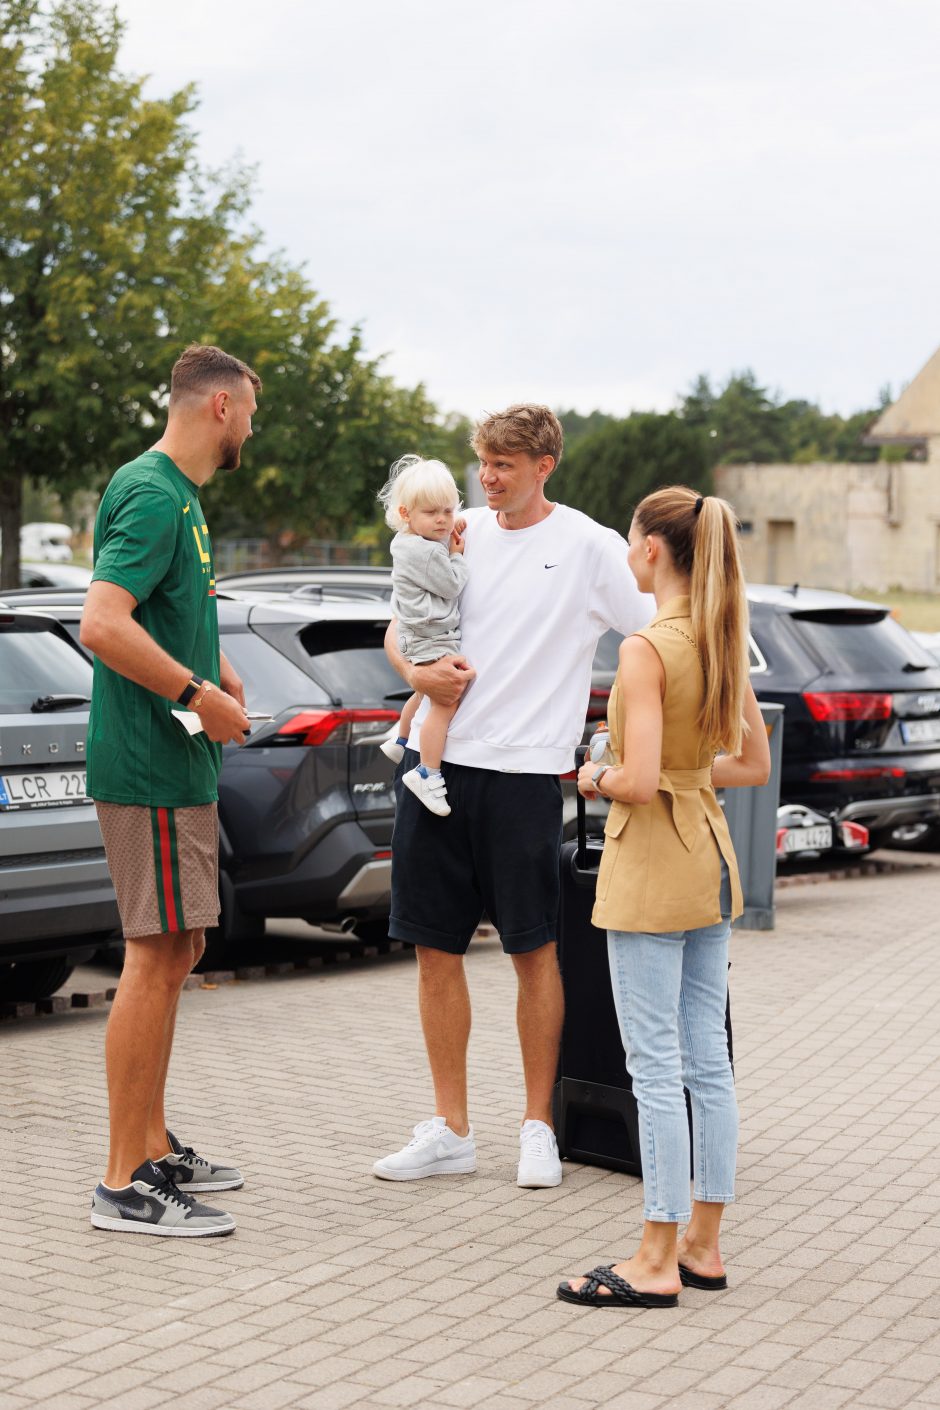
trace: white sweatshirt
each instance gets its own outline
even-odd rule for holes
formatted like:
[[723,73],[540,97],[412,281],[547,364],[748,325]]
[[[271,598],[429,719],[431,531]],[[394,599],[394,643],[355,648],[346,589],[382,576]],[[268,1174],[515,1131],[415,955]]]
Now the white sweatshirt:
[[[465,557],[469,578],[459,600],[463,652],[477,672],[449,727],[443,758],[450,763],[510,772],[561,774],[574,768],[574,752],[582,736],[590,688],[592,662],[598,638],[611,627],[626,636],[649,623],[656,609],[653,597],[640,594],[627,564],[627,545],[619,535],[569,507],[557,504],[548,517],[530,528],[506,530],[499,526],[496,513],[486,508],[466,510]],[[429,708],[426,700],[417,714],[409,745],[417,750],[420,722]]]

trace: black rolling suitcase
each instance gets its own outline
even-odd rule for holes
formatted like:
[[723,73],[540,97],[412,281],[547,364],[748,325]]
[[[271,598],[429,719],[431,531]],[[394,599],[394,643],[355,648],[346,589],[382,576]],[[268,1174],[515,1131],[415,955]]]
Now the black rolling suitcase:
[[[583,801],[578,794],[578,840],[562,845],[558,934],[558,954],[565,999],[565,1017],[553,1104],[555,1129],[561,1156],[577,1162],[599,1165],[637,1176],[642,1176],[636,1106],[614,1006],[608,962],[606,933],[591,924],[601,844],[587,842]],[[729,1006],[726,1010],[729,1055],[733,1053]]]

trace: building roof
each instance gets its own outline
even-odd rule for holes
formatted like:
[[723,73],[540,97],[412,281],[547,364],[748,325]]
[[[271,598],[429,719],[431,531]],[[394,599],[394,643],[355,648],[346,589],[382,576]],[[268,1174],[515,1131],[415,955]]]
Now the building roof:
[[917,444],[934,437],[940,437],[940,349],[938,349],[896,401],[884,411],[871,428],[864,441],[870,444]]

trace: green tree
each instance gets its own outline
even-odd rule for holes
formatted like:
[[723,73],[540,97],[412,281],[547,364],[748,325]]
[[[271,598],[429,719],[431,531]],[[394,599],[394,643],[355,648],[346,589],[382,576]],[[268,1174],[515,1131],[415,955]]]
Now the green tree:
[[141,426],[159,415],[169,349],[190,338],[196,293],[217,263],[218,251],[244,207],[246,183],[241,172],[209,178],[197,168],[187,116],[195,102],[189,87],[164,100],[144,100],[140,82],[117,72],[121,27],[115,12],[88,0],[63,0],[48,11],[27,0],[0,0],[2,73],[0,104],[4,157],[0,174],[0,206],[5,211],[0,244],[0,527],[3,537],[3,584],[17,580],[23,479],[29,476],[67,494],[138,450]]
[[711,464],[726,464],[781,461],[788,458],[785,423],[779,406],[764,387],[760,386],[751,369],[731,376],[719,395],[709,395],[711,391],[706,379],[700,378],[682,406],[682,416],[692,425],[705,429]]
[[879,413],[880,408],[873,408],[852,414],[846,418],[839,417],[833,418],[838,424],[834,425],[830,453],[825,458],[835,461],[854,462],[871,462],[879,459],[879,447],[866,445],[863,440]]
[[572,449],[577,442],[600,429],[617,418],[599,410],[595,410],[585,415],[572,410],[556,412],[563,427],[566,451]]
[[345,533],[373,512],[373,499],[391,460],[408,449],[436,455],[453,447],[454,426],[442,426],[423,388],[400,388],[363,351],[358,331],[341,337],[328,308],[301,271],[260,253],[260,236],[245,226],[251,174],[236,168],[214,174],[199,167],[188,119],[196,100],[191,86],[163,100],[144,99],[140,81],[120,73],[117,54],[123,28],[114,9],[91,0],[56,0],[50,9],[34,0],[0,0],[0,135],[3,139],[0,190],[0,522],[3,551],[0,586],[17,582],[23,485],[27,479],[65,495],[97,483],[144,447],[164,413],[169,370],[176,355],[190,341],[216,342],[257,367],[265,383],[257,438],[238,474],[220,479],[205,496],[220,516],[214,532],[242,524],[275,540],[286,526],[297,535]]
[[699,376],[681,402],[680,414],[687,423],[700,429],[707,437],[710,463],[810,463],[814,461],[870,461],[878,459],[878,448],[864,445],[863,436],[877,415],[878,408],[859,412],[849,417],[823,413],[817,404],[797,398],[782,402],[758,384],[752,371],[732,375],[720,390],[715,390],[707,376]]
[[682,483],[706,493],[711,489],[711,472],[703,429],[687,424],[678,414],[636,413],[625,419],[612,421],[580,440],[565,457],[549,485],[567,503],[626,535],[636,504],[653,489],[668,484]]
[[[376,518],[376,494],[396,457],[410,451],[442,458],[450,464],[464,423],[459,417],[443,424],[422,387],[402,388],[381,370],[381,361],[365,357],[358,329],[342,340],[328,308],[301,273],[278,258],[258,259],[249,242],[231,243],[214,277],[201,291],[201,338],[218,343],[255,366],[264,383],[252,441],[238,472],[218,474],[202,493],[216,535],[265,536],[275,554],[286,535],[294,548],[310,537],[350,537],[357,527]],[[454,471],[461,469],[469,453],[463,448]]]

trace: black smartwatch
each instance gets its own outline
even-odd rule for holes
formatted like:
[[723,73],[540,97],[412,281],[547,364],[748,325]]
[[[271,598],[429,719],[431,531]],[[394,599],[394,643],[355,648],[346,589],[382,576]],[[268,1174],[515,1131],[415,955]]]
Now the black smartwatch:
[[204,683],[203,678],[193,675],[183,690],[178,698],[177,703],[182,706],[187,707],[202,687]]

